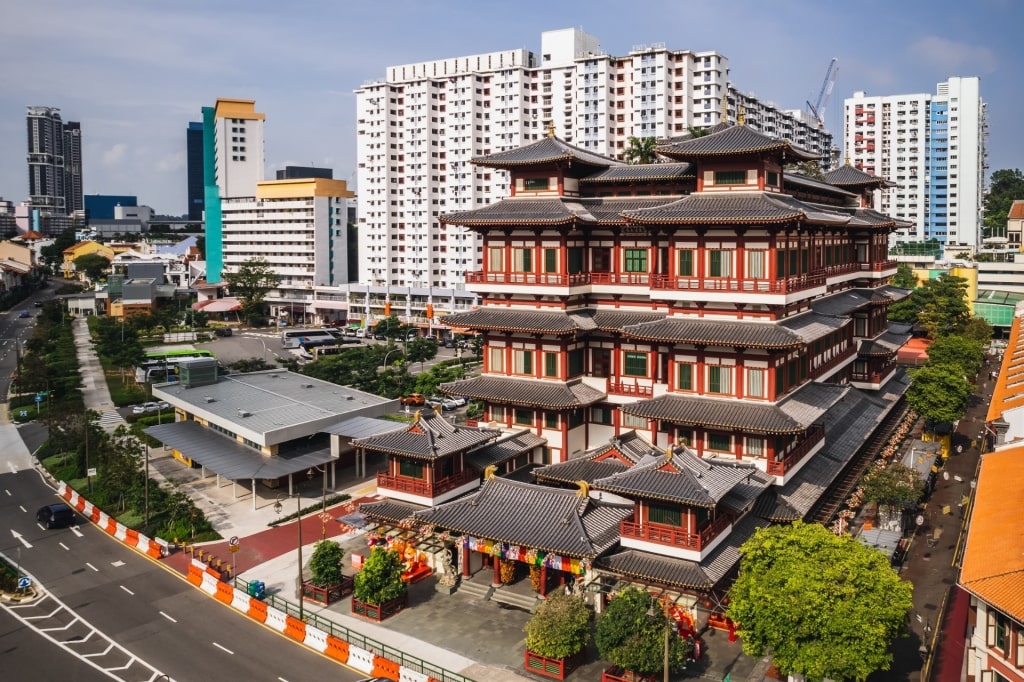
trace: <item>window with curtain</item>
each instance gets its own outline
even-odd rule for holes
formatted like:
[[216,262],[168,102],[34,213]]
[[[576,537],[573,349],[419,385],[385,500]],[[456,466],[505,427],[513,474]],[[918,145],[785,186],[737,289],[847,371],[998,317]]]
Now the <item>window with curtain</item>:
[[532,250],[528,248],[515,248],[512,250],[513,260],[513,272],[532,272]]
[[713,250],[709,252],[709,276],[714,277],[728,277],[732,276],[732,252],[723,250]]
[[505,348],[488,348],[488,363],[490,372],[505,372],[504,361],[504,357]]
[[553,248],[544,248],[544,273],[557,273],[558,269],[558,250]]
[[590,419],[592,423],[606,425],[612,425],[612,410],[607,407],[595,406],[591,408]]
[[624,268],[625,272],[634,273],[644,273],[648,272],[648,254],[647,249],[634,249],[624,249]]
[[766,370],[758,368],[751,368],[746,371],[747,385],[747,395],[753,397],[766,398]]
[[533,354],[533,350],[513,350],[514,364],[514,368],[513,369],[516,374],[532,374],[533,370],[532,366]]
[[505,407],[503,406],[491,406],[489,409],[490,419],[494,421],[504,422],[506,418]]
[[731,440],[730,435],[718,433],[708,433],[707,440],[708,448],[712,450],[727,452],[731,451]]
[[678,251],[678,263],[677,272],[678,276],[689,277],[694,276],[694,254],[693,250],[688,249]]
[[731,367],[713,366],[708,366],[708,392],[718,394],[729,394],[731,391]]
[[762,279],[767,277],[767,271],[766,267],[767,261],[767,252],[763,250],[752,250],[746,252],[746,277],[753,279]]
[[677,363],[677,390],[693,390],[693,364],[689,363]]
[[749,456],[758,457],[764,457],[766,444],[764,438],[746,437],[746,451]]
[[631,376],[644,377],[648,376],[647,366],[648,362],[648,357],[646,353],[640,352],[624,352],[624,375]]
[[491,271],[500,272],[504,271],[504,249],[500,247],[490,247],[488,250],[488,269]]
[[682,513],[680,508],[665,505],[648,503],[648,522],[677,527],[681,527],[682,523]]
[[558,377],[558,353],[552,352],[544,352],[544,376],[549,377]]
[[622,426],[626,428],[642,429],[646,430],[648,427],[648,420],[646,417],[642,417],[624,413],[622,415]]

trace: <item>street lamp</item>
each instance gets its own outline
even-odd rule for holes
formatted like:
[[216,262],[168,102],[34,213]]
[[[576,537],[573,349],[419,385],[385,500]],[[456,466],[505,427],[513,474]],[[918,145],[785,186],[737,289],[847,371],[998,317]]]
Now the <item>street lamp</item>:
[[[297,548],[298,564],[298,572],[299,620],[304,620],[303,607],[303,595],[302,591],[303,575],[302,544],[301,513],[301,498],[300,494],[290,495],[295,498],[297,505],[297,528],[298,544]],[[290,496],[280,493],[274,506],[275,513],[280,514],[283,509],[281,500]]]

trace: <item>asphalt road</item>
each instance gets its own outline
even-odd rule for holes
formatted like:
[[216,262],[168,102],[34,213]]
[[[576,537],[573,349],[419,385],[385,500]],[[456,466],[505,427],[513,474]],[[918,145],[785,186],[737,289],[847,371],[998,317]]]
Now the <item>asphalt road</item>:
[[[76,639],[99,640],[102,635],[118,645],[108,656],[111,668],[131,663],[126,673],[113,679],[152,679],[157,672],[178,680],[216,679],[263,680],[286,682],[309,679],[357,680],[360,675],[252,621],[189,585],[184,579],[155,562],[131,550],[89,524],[58,530],[43,530],[35,521],[35,509],[57,498],[33,470],[0,476],[0,553],[15,560],[67,610],[67,616],[48,616],[57,622],[35,621],[11,629],[21,642],[32,625],[56,627],[75,619],[76,628],[91,628],[97,635],[78,632]],[[37,635],[43,643],[27,648],[3,649],[4,669],[31,670],[34,660],[52,650],[54,659],[64,654],[60,646]],[[95,679],[66,673],[18,678],[4,674],[4,679]]]
[[11,382],[11,378],[16,369],[18,354],[23,351],[23,341],[30,337],[35,322],[34,317],[26,318],[19,318],[20,310],[27,309],[33,317],[39,311],[32,306],[35,300],[42,300],[42,296],[38,292],[14,309],[0,315],[0,400],[6,400]]
[[0,656],[3,662],[3,678],[12,682],[33,682],[39,680],[65,680],[69,682],[109,682],[110,678],[105,674],[87,664],[84,660],[54,645],[39,634],[28,628],[4,609],[0,609]]

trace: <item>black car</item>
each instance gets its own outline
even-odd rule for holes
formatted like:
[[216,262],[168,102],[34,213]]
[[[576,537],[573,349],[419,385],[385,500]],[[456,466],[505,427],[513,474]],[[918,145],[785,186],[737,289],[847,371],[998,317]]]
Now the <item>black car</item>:
[[380,334],[374,334],[373,337],[375,340],[379,340],[382,341],[387,339],[386,335]]
[[76,519],[75,514],[71,507],[64,503],[55,503],[41,507],[37,512],[36,518],[39,523],[47,529],[67,527],[74,524]]
[[232,329],[229,327],[219,327],[214,329],[215,336],[222,337],[228,337],[232,336]]

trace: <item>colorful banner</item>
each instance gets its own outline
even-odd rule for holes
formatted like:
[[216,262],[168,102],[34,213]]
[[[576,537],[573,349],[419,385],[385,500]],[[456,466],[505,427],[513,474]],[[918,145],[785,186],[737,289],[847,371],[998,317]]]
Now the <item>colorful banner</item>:
[[578,575],[584,575],[590,566],[590,560],[564,557],[556,554],[546,553],[532,548],[528,548],[481,539],[470,536],[464,536],[462,543],[463,548],[507,560],[518,561],[531,565],[540,566],[545,565],[551,568],[568,572]]

